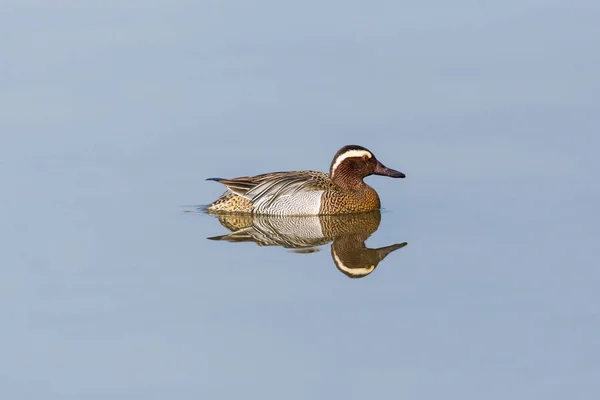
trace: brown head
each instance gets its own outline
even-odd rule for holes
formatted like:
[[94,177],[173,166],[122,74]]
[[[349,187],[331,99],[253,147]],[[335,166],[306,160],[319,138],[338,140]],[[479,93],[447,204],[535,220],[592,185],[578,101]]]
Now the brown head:
[[377,160],[375,156],[366,148],[356,145],[348,145],[343,147],[337,152],[332,161],[330,169],[330,176],[333,182],[338,186],[349,189],[355,189],[361,186],[364,178],[370,175],[378,175],[396,178],[405,178],[405,174],[387,167]]

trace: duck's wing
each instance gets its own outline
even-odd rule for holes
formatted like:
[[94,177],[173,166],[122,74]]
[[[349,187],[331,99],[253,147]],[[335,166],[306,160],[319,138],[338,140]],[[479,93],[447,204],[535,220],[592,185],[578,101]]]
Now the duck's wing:
[[213,180],[223,184],[232,192],[249,200],[254,204],[270,203],[283,196],[292,195],[301,191],[314,191],[323,190],[323,181],[326,174],[314,171],[296,171],[292,172],[277,172],[253,176],[234,178],[230,179],[214,178],[210,178],[207,180]]

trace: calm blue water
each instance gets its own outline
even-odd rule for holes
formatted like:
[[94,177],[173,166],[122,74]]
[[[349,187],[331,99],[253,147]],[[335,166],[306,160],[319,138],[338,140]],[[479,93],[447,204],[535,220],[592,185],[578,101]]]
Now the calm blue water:
[[[61,0],[5,3],[0,18],[0,180],[4,189],[0,198],[0,318],[0,394],[6,399],[196,399],[200,398],[321,399],[329,398],[592,399],[600,394],[599,189],[599,9],[595,2],[511,1],[490,5],[467,1],[412,4],[388,1],[362,2],[201,1],[83,3]],[[387,166],[407,173],[407,179],[367,178],[383,199],[382,222],[366,243],[370,249],[408,241],[363,279],[350,279],[335,267],[328,243],[315,252],[301,255],[284,248],[206,240],[229,232],[213,217],[192,210],[215,199],[223,189],[208,176],[236,177],[278,170],[327,169],[336,150],[347,143],[365,145]]]

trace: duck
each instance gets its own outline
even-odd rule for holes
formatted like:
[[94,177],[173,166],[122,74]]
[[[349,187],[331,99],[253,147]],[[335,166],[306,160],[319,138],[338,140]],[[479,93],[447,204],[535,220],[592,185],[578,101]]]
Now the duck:
[[379,210],[369,212],[337,215],[294,216],[239,214],[214,214],[222,226],[228,229],[231,233],[207,238],[210,240],[234,243],[254,243],[262,247],[269,247],[276,246],[285,248],[295,253],[306,254],[320,251],[320,247],[331,243],[330,251],[332,259],[337,269],[345,275],[351,278],[362,278],[372,273],[383,259],[393,252],[406,246],[407,242],[398,243],[378,248],[368,248],[364,242],[379,228],[382,216]]
[[226,191],[216,200],[205,208],[208,213],[237,213],[263,215],[307,216],[320,215],[334,215],[374,211],[381,208],[380,198],[376,191],[364,182],[364,178],[374,174],[394,178],[405,178],[406,174],[387,167],[380,162],[370,150],[358,145],[346,145],[339,149],[333,157],[328,173],[313,170],[276,172],[228,179],[220,178],[208,178],[209,181],[215,181],[226,186]]

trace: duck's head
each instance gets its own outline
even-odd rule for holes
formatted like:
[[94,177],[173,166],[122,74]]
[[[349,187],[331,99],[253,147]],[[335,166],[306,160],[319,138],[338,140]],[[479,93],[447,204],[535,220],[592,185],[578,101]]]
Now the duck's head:
[[341,186],[353,186],[363,181],[361,180],[370,175],[378,175],[396,178],[405,178],[405,174],[401,172],[388,168],[379,161],[376,158],[369,150],[361,146],[355,145],[348,145],[341,148],[335,155],[332,161],[330,169],[330,176],[333,182]]

